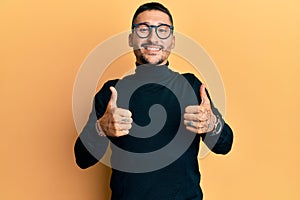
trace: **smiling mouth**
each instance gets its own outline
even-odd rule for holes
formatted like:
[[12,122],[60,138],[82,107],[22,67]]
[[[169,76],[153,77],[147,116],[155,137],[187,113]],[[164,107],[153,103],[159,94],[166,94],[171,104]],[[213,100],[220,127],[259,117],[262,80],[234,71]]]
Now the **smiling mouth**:
[[153,52],[157,52],[163,49],[162,46],[154,45],[142,45],[142,46],[146,51]]

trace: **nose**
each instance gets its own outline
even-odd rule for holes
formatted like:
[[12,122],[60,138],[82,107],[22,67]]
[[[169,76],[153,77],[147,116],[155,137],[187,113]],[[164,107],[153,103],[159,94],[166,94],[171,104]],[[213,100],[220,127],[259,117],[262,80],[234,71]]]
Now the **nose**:
[[147,41],[150,42],[154,43],[154,44],[158,42],[159,39],[156,33],[155,27],[151,27],[151,30],[149,36],[147,37]]

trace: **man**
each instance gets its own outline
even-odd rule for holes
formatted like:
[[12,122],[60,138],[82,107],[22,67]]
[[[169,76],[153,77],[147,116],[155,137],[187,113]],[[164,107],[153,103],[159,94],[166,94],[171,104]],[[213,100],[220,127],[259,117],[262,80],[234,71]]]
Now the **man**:
[[111,80],[105,83],[99,92],[95,95],[94,108],[88,122],[76,142],[75,147],[76,162],[82,168],[86,168],[95,164],[102,158],[109,141],[112,149],[111,162],[112,168],[111,187],[113,200],[133,200],[148,199],[179,200],[194,199],[201,200],[203,196],[200,186],[200,175],[197,156],[199,149],[199,143],[201,139],[214,153],[225,154],[230,151],[233,139],[233,134],[231,129],[211,102],[204,85],[192,74],[180,74],[169,69],[168,58],[171,50],[175,45],[175,38],[173,34],[173,20],[169,10],[159,3],[146,3],[138,8],[133,17],[132,24],[132,31],[129,37],[129,44],[133,49],[136,59],[136,72],[119,80]]

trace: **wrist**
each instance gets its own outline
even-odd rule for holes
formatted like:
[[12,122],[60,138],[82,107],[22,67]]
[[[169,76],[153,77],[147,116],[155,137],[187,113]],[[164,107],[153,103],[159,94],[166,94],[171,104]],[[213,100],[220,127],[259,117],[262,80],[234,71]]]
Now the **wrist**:
[[215,129],[215,125],[217,121],[217,119],[216,115],[212,114],[210,117],[210,121],[208,125],[208,128],[209,132],[213,131]]
[[220,116],[219,115],[215,115],[216,119],[214,126],[214,128],[211,133],[213,134],[211,135],[217,135],[221,133],[223,126],[222,120]]
[[106,135],[102,129],[100,125],[98,120],[97,120],[95,125],[96,129],[97,132],[99,136],[103,137],[107,136]]

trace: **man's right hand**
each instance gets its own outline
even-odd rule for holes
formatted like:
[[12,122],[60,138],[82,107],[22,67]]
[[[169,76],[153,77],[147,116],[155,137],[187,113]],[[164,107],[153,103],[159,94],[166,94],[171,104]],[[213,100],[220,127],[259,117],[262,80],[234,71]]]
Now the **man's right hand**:
[[105,135],[113,137],[117,137],[122,136],[129,134],[129,130],[131,129],[133,120],[131,119],[132,113],[128,110],[120,108],[117,107],[117,92],[115,88],[114,87],[110,87],[111,92],[112,92],[110,100],[108,103],[106,110],[104,114],[98,121],[99,124],[101,128]]

